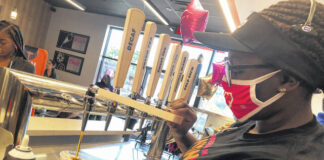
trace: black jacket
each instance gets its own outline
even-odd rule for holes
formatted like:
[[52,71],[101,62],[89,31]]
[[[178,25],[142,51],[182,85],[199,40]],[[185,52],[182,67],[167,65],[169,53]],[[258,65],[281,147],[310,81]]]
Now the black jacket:
[[51,75],[47,75],[47,69],[45,69],[44,76],[55,79],[57,79],[56,71],[53,67],[52,70]]
[[34,65],[22,57],[18,56],[14,56],[16,57],[13,57],[11,63],[10,61],[9,68],[11,68],[17,70],[18,70],[30,73],[35,73],[35,69]]
[[264,134],[250,134],[249,130],[255,126],[255,121],[250,121],[236,127],[232,127],[224,131],[196,142],[189,151],[184,154],[184,160],[188,159],[203,160],[324,160],[324,127],[317,122],[315,116],[312,121],[300,127],[283,130],[276,132]]

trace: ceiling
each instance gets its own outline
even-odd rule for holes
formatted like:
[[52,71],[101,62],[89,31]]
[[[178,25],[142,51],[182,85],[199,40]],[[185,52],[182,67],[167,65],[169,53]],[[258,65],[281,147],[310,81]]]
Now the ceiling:
[[[129,8],[137,8],[142,9],[145,13],[147,20],[153,21],[157,23],[161,23],[149,9],[144,6],[143,0],[76,0],[80,3],[86,6],[86,12],[94,13],[113,16],[122,17],[124,18]],[[158,9],[169,22],[170,26],[175,27],[180,26],[180,18],[183,12],[191,0],[150,0]],[[209,10],[209,18],[207,27],[206,31],[217,32],[229,32],[226,21],[217,0],[200,0],[204,9]],[[56,7],[59,7],[71,9],[76,9],[64,0],[43,0]]]

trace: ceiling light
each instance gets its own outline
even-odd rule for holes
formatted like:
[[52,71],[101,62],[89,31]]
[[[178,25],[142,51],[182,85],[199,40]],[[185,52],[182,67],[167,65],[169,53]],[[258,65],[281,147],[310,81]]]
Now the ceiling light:
[[85,11],[86,7],[77,1],[75,0],[66,0],[66,1],[75,7],[80,10]]
[[18,13],[17,8],[14,8],[11,12],[10,17],[11,19],[16,20],[18,15]]
[[170,25],[169,24],[165,18],[155,9],[153,5],[146,0],[143,0],[144,4],[151,10],[151,13],[152,11],[154,15],[158,18],[159,18],[162,23],[166,25]]
[[225,18],[229,27],[231,32],[234,32],[236,30],[236,26],[234,21],[233,16],[230,10],[229,3],[228,5],[228,0],[219,0],[219,2],[221,6],[223,12],[225,16]]

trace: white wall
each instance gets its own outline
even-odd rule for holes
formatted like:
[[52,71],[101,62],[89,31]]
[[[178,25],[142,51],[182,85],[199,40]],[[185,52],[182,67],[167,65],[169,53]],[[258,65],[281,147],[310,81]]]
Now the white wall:
[[[251,13],[260,11],[274,4],[275,4],[280,1],[284,1],[282,0],[235,0],[236,8],[237,6],[238,13],[241,23],[244,22],[245,22],[246,19]],[[317,0],[317,2],[324,4],[324,0]]]
[[[108,25],[119,26],[123,27],[124,23],[124,19],[122,18],[95,14],[72,10],[61,8],[57,8],[56,12],[52,14],[45,45],[45,49],[47,49],[49,53],[49,59],[54,57],[55,50],[59,51],[84,58],[84,62],[81,74],[80,76],[58,70],[57,69],[57,74],[60,80],[68,82],[75,84],[86,86],[94,82],[97,74],[96,74],[100,64],[100,57],[102,50],[102,45],[104,44],[104,40],[107,28]],[[56,44],[60,30],[64,30],[72,32],[90,36],[90,40],[88,46],[86,55],[75,52],[62,49],[56,48]],[[168,27],[162,25],[158,25],[158,29],[157,33],[167,33],[174,37],[178,36],[171,33]]]
[[311,103],[312,107],[312,110],[315,115],[316,115],[320,112],[323,112],[323,102],[324,94],[313,94]]

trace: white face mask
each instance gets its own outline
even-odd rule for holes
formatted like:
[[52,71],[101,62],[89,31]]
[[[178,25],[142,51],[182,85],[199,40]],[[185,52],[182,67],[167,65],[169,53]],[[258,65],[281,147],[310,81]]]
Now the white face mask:
[[225,91],[224,95],[227,104],[230,108],[235,116],[239,121],[245,121],[253,116],[263,109],[279,99],[280,98],[285,94],[284,92],[280,92],[264,102],[263,102],[256,97],[256,85],[270,78],[276,74],[277,73],[281,71],[282,70],[278,70],[278,71],[273,72],[252,80],[238,80],[232,79],[232,84],[230,87],[227,82],[223,80],[222,85]]

